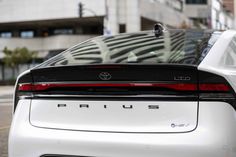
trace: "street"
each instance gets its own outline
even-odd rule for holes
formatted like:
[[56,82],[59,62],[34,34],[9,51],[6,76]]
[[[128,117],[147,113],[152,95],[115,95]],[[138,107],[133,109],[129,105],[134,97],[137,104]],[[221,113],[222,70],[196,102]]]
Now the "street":
[[0,86],[0,157],[7,157],[8,155],[7,149],[8,141],[8,137],[9,129],[11,121],[12,111],[12,99],[13,87],[11,86]]

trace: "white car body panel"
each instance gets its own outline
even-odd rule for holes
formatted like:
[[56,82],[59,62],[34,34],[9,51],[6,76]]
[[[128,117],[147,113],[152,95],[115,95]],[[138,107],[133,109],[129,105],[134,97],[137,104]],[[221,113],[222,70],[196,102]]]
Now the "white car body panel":
[[[185,132],[194,130],[196,128],[197,122],[198,102],[183,101],[178,102],[142,101],[83,101],[75,100],[77,101],[69,100],[40,100],[36,99],[31,101],[30,121],[33,126],[47,128],[55,128],[59,129],[92,131],[109,132],[144,132],[148,133],[163,132]],[[152,109],[148,107],[159,107]],[[58,104],[63,105],[58,108]]]
[[227,49],[230,43],[235,36],[236,38],[236,31],[228,30],[230,31],[225,31],[221,36],[216,42],[204,59],[200,64],[198,67],[199,70],[205,71],[217,74],[225,78],[230,84],[234,90],[235,91],[236,91],[236,58],[231,58],[234,60],[235,64],[234,66],[231,66],[227,65],[227,61],[226,57],[228,54]]
[[236,142],[235,138],[236,122],[236,116],[235,111],[231,106],[226,103],[218,102],[199,102],[199,116],[197,129],[192,132],[186,133],[170,133],[166,134],[162,133],[110,133],[62,130],[40,128],[32,126],[29,121],[30,100],[21,100],[14,116],[10,132],[9,145],[9,157],[31,157],[33,156],[38,157],[45,154],[62,154],[73,155],[106,157],[119,157],[123,156],[136,157],[154,157],[158,156],[163,157],[200,157],[236,157]]
[[[226,102],[214,100],[215,101],[178,101],[174,102],[168,101],[151,101],[151,105],[159,105],[159,110],[146,110],[146,101],[118,101],[114,102],[110,106],[110,101],[106,100],[99,101],[81,100],[68,100],[61,98],[60,100],[30,99],[23,99],[19,101],[14,115],[10,131],[9,140],[9,157],[41,157],[48,154],[52,155],[54,154],[77,157],[236,157],[236,112],[232,105]],[[197,69],[203,71],[219,75],[225,78],[234,90],[236,92],[236,58],[231,58],[235,65],[228,65],[227,53],[229,45],[236,36],[236,31],[225,31],[216,42],[204,59],[198,66]],[[79,110],[77,106],[81,103],[90,103],[94,110]],[[135,107],[132,112],[121,107],[125,104],[130,105],[131,102]],[[57,104],[66,104],[66,108],[62,107],[58,108]],[[104,102],[109,108],[105,111]],[[172,123],[177,124],[175,127],[171,127]]]

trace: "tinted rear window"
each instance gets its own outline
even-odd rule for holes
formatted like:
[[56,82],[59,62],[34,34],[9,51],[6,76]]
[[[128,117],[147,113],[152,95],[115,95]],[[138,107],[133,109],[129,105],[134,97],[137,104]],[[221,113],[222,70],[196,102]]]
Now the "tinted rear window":
[[194,65],[198,65],[204,58],[221,34],[220,32],[213,32],[201,30],[167,30],[162,37],[156,38],[153,31],[149,31],[145,32],[124,34],[114,36],[104,37],[97,37],[86,41],[73,47],[43,63],[38,68],[54,66],[76,65],[97,64],[130,64],[134,63],[147,64],[175,64]]

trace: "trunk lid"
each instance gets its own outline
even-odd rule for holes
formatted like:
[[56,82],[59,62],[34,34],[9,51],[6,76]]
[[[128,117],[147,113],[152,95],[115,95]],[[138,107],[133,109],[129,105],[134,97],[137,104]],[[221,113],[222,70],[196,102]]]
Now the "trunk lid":
[[151,133],[189,132],[195,129],[197,125],[198,105],[197,82],[197,71],[195,67],[188,66],[168,65],[87,65],[85,66],[79,66],[57,67],[32,70],[32,76],[34,81],[34,85],[38,85],[47,84],[47,88],[40,90],[34,92],[34,98],[31,103],[30,120],[31,124],[38,127],[59,129],[63,129],[85,131],[114,132]]

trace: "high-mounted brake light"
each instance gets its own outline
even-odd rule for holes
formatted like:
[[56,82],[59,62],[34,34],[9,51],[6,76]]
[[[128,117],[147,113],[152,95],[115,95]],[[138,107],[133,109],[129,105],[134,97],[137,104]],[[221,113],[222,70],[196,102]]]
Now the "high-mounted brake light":
[[30,84],[20,84],[18,88],[19,91],[41,91],[48,90],[54,88],[63,88],[88,87],[135,87],[150,87],[165,88],[180,91],[193,91],[197,90],[197,85],[195,84],[185,84],[181,83],[177,84],[171,84],[153,83],[90,83],[72,84],[60,84],[52,83],[54,84],[46,83],[36,84],[32,84],[28,83]]

